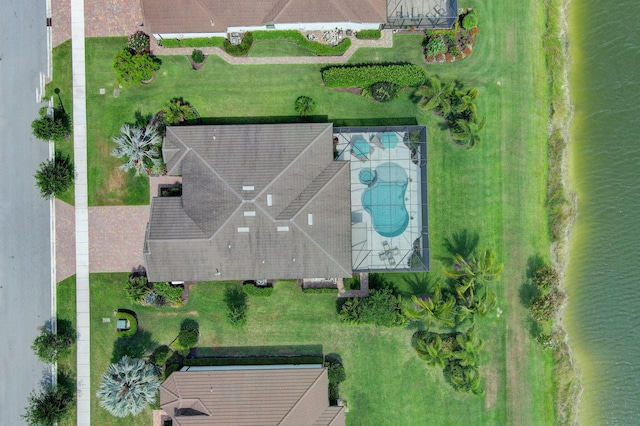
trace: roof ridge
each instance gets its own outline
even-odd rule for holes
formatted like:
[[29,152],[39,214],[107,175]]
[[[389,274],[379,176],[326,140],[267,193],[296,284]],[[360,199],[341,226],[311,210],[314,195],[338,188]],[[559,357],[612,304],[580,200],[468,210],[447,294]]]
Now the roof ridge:
[[296,402],[289,410],[285,415],[280,421],[277,425],[282,425],[285,420],[290,416],[293,411],[310,391],[318,381],[323,374],[326,370],[326,368],[321,368],[320,373],[308,387],[305,391]]
[[340,6],[341,6],[340,2],[336,2],[335,0],[329,0],[329,1],[335,8],[337,10],[342,14],[342,18],[347,20],[347,16],[344,11]]
[[[268,12],[268,14],[264,16],[265,23],[268,23],[265,21],[271,21],[272,24],[283,12],[285,7],[289,5],[293,0],[280,0],[278,1],[277,1],[273,8]],[[278,5],[282,4],[282,6]]]

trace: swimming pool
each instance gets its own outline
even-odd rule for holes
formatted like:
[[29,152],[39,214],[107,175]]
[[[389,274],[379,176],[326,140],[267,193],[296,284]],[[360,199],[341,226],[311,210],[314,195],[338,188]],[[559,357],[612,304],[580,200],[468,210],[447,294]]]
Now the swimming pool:
[[[408,183],[408,178],[405,170],[397,164],[392,162],[387,162],[379,165],[375,170],[365,169],[360,172],[360,181],[367,186],[362,196],[362,204],[364,208],[372,217],[373,226],[377,233],[384,237],[395,237],[403,233],[409,224],[409,215],[405,203],[405,194]],[[377,179],[370,179],[373,175]]]

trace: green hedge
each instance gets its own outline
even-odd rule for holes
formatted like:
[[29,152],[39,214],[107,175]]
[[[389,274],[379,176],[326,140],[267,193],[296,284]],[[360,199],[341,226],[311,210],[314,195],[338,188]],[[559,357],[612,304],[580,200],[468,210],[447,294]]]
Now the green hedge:
[[[127,310],[121,309],[116,312],[116,337],[121,338],[125,338],[130,337],[136,334],[137,330],[138,323],[134,312]],[[128,319],[130,327],[129,330],[123,331],[117,331],[117,319]]]
[[330,294],[337,295],[338,293],[338,289],[336,288],[305,288],[307,289],[303,289],[303,293],[308,294]]
[[408,64],[399,64],[377,65],[359,64],[361,65],[332,66],[325,68],[321,71],[323,80],[327,87],[366,87],[378,82],[387,82],[396,84],[403,87],[415,87],[425,83],[426,78],[426,74],[424,69],[416,65]]
[[214,366],[237,365],[289,365],[312,364],[323,364],[323,356],[319,355],[311,356],[275,356],[253,357],[216,357],[194,358],[185,359],[184,365],[189,366]]
[[273,293],[273,286],[263,287],[259,287],[252,284],[244,284],[243,288],[246,294],[250,296],[257,297],[270,297]]
[[164,375],[165,379],[169,377],[172,373],[181,369],[183,367],[179,364],[171,364],[167,366],[164,372]]
[[253,34],[255,41],[287,41],[295,43],[301,47],[308,50],[318,56],[338,56],[344,54],[351,45],[351,40],[347,38],[343,39],[338,45],[333,47],[316,41],[309,41],[303,34],[296,30],[275,30],[273,31],[255,31]]
[[160,44],[164,47],[168,48],[189,47],[204,47],[215,46],[222,47],[226,38],[220,37],[212,37],[206,38],[202,38],[196,38],[174,39],[164,39],[160,40]]
[[356,33],[356,37],[359,39],[380,39],[382,34],[380,30],[361,30]]
[[228,39],[224,39],[224,43],[223,46],[225,51],[229,54],[233,56],[245,56],[249,51],[253,43],[253,34],[254,33],[250,32],[245,33],[242,41],[240,45],[233,45]]

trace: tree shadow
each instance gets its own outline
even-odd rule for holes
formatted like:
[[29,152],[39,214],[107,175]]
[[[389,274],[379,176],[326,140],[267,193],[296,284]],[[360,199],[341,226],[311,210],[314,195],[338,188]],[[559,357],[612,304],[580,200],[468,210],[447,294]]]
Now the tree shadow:
[[137,332],[134,336],[127,338],[118,338],[114,343],[112,354],[111,362],[116,363],[124,356],[126,355],[132,358],[142,358],[156,348],[160,344],[152,338],[152,334],[144,329],[138,328]]
[[519,288],[519,296],[520,302],[524,307],[528,308],[532,300],[540,295],[539,291],[533,283],[532,278],[538,270],[546,264],[543,258],[539,254],[529,257],[527,264],[526,278]]
[[532,278],[539,269],[546,265],[546,262],[540,254],[537,254],[530,257],[527,262],[527,269],[526,274],[527,278]]
[[186,318],[181,321],[180,328],[181,330],[189,328],[194,328],[199,329],[199,325],[197,321],[191,318]]
[[407,283],[410,289],[410,295],[422,296],[423,295],[431,294],[438,279],[434,279],[429,273],[425,272],[423,273],[404,274],[403,279],[406,284]]
[[144,113],[140,110],[136,110],[134,114],[134,121],[128,124],[144,129],[151,121],[153,117],[153,113]]
[[471,232],[464,228],[462,231],[452,234],[451,237],[444,237],[443,246],[447,254],[444,256],[438,256],[437,259],[448,264],[453,264],[453,258],[459,255],[466,260],[474,253],[478,246],[479,240],[479,235],[475,232]]
[[379,273],[370,273],[369,276],[369,290],[376,290],[389,289],[395,295],[399,295],[400,291],[395,283],[390,281],[383,275]]

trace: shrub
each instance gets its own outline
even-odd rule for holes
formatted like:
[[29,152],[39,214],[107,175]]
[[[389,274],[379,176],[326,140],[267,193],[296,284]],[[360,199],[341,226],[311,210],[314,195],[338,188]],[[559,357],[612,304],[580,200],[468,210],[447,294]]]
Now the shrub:
[[53,159],[41,163],[35,175],[36,183],[40,190],[41,195],[46,199],[54,198],[68,189],[74,183],[74,165],[70,158],[58,151],[56,151]]
[[185,101],[182,97],[176,97],[165,103],[165,104],[161,111],[162,113],[160,117],[163,125],[175,125],[183,123],[186,121],[198,119],[199,115],[196,109],[191,105],[189,101]]
[[124,171],[135,170],[136,176],[142,175],[145,176],[149,174],[149,169],[153,170],[161,166],[162,162],[160,158],[159,148],[162,143],[162,134],[153,124],[147,124],[144,128],[128,124],[122,124],[119,135],[112,138],[112,141],[118,145],[111,151],[111,155],[117,158],[125,158],[127,161],[118,168]]
[[76,333],[74,329],[70,327],[64,328],[61,327],[58,333],[53,333],[50,329],[45,327],[41,331],[40,335],[35,339],[31,347],[34,351],[36,355],[42,362],[49,363],[54,363],[63,356],[69,353],[70,346],[76,341]]
[[151,290],[147,280],[146,276],[131,276],[125,285],[125,289],[128,298],[132,301],[139,303],[144,300],[146,296]]
[[156,291],[151,291],[145,295],[144,300],[144,304],[151,306],[154,306],[158,308],[162,308],[166,304],[166,300],[155,292]]
[[247,300],[248,296],[243,289],[241,284],[237,283],[232,284],[228,284],[226,288],[224,298],[227,308],[227,318],[232,325],[244,325],[246,322]]
[[149,362],[161,366],[166,363],[168,359],[172,356],[173,351],[166,345],[161,345],[155,349],[149,358]]
[[137,319],[134,312],[127,310],[121,309],[116,312],[116,321],[119,319],[124,319],[128,320],[130,329],[126,330],[120,331],[116,329],[116,336],[119,338],[127,338],[132,336],[136,334],[138,325]]
[[372,98],[380,102],[389,102],[393,100],[397,96],[398,92],[398,86],[392,83],[384,82],[379,82],[372,84],[369,91]]
[[182,295],[184,292],[184,285],[173,285],[167,282],[159,282],[157,283],[153,283],[153,290],[156,293],[166,301],[171,304],[174,305],[182,306],[183,302]]
[[429,40],[426,47],[427,52],[428,56],[434,56],[438,54],[443,53],[447,51],[446,45],[441,37],[436,37]]
[[139,83],[143,81],[147,81],[151,79],[156,71],[160,68],[161,61],[157,57],[153,57],[148,54],[133,55],[129,49],[124,49],[115,56],[113,67],[116,72],[117,76],[119,82],[126,85],[130,85],[134,83]]
[[375,83],[383,81],[396,84],[402,87],[413,87],[425,83],[426,75],[424,69],[416,65],[407,64],[373,65],[361,64],[359,65],[333,66],[325,68],[321,71],[323,80],[327,87],[368,87]]
[[174,363],[172,364],[171,364],[165,368],[164,375],[165,379],[169,377],[172,373],[181,369],[183,367],[179,364]]
[[244,284],[243,289],[249,296],[258,297],[270,297],[273,293],[273,286],[264,287],[260,286],[256,286],[252,284]]
[[394,295],[391,289],[386,288],[379,290],[372,290],[367,298],[351,297],[342,306],[340,310],[339,317],[341,321],[356,324],[371,324],[389,327],[396,326],[402,326],[406,324],[406,318],[402,313],[402,303],[400,297]]
[[446,381],[458,392],[471,393],[480,396],[484,394],[484,390],[481,386],[479,370],[477,366],[463,366],[455,361],[449,361],[445,366],[443,370],[443,374]]
[[47,115],[47,108],[41,108],[39,112],[40,117],[32,122],[32,130],[35,137],[46,142],[51,140],[58,142],[66,138],[71,133],[71,122],[67,114],[63,111],[59,109],[53,109],[53,117]]
[[28,404],[25,410],[25,414],[20,417],[30,426],[50,425],[59,424],[67,415],[74,403],[74,392],[60,385],[54,386],[48,385],[39,393],[32,392],[28,399]]
[[476,12],[470,12],[466,14],[462,20],[462,25],[465,30],[470,30],[477,27],[478,21],[477,17],[475,13]]
[[245,56],[249,51],[253,43],[253,34],[250,32],[245,33],[242,41],[240,45],[234,45],[226,38],[223,45],[225,52],[233,56]]
[[302,117],[306,117],[310,115],[315,111],[316,105],[315,101],[311,98],[307,96],[299,96],[296,100],[294,104],[295,111]]
[[200,50],[196,49],[194,49],[192,53],[191,57],[194,63],[199,64],[204,62],[205,57],[204,53]]
[[149,43],[150,39],[148,35],[141,31],[138,31],[128,37],[128,48],[135,54],[141,54],[147,52],[149,47]]
[[200,38],[171,39],[164,39],[160,40],[160,44],[164,47],[168,48],[187,47],[206,47],[213,46],[222,47],[224,44],[225,38],[221,37],[204,37]]
[[184,326],[180,331],[177,338],[177,342],[179,347],[183,349],[191,349],[197,344],[199,336],[199,328],[192,326]]
[[361,39],[377,39],[381,38],[381,31],[379,30],[361,30],[356,33],[356,38]]

